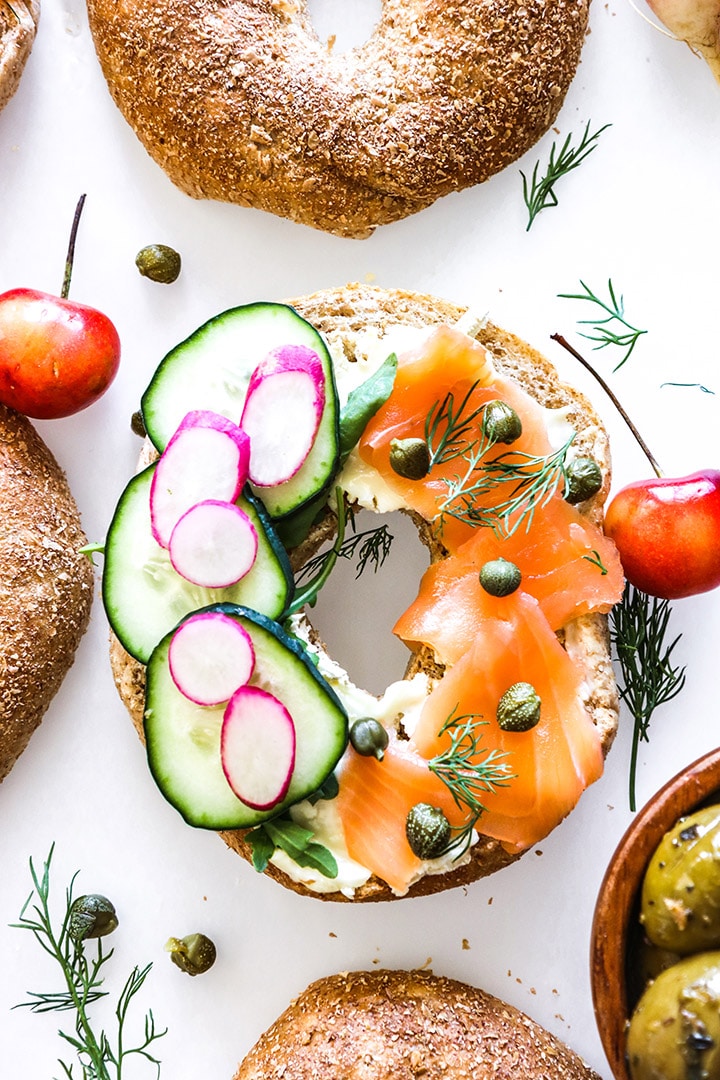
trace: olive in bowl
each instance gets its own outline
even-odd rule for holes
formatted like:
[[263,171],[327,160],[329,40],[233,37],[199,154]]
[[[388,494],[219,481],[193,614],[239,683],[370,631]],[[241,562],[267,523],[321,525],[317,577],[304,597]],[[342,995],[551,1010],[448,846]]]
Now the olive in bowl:
[[[713,751],[687,767],[659,790],[636,816],[612,856],[601,885],[593,919],[590,962],[593,1001],[599,1034],[615,1080],[720,1080],[720,968],[713,974],[713,952],[720,964],[720,938],[714,946],[709,932],[700,950],[687,946],[691,937],[678,929],[683,924],[695,931],[717,899],[706,885],[707,859],[701,855],[704,848],[713,849],[704,824],[682,821],[707,806],[720,806],[720,750]],[[668,941],[655,933],[654,921],[664,924],[675,923],[676,932]],[[673,858],[660,867],[663,857],[655,855],[667,835]],[[710,1000],[709,1011],[699,1013],[692,1003],[702,998]],[[664,1033],[666,1041],[654,1042],[656,1032]],[[639,1007],[643,995],[652,991],[652,996]],[[630,1039],[631,1018],[635,1016],[635,1028]],[[713,1025],[708,1026],[708,1016],[715,1016]],[[691,966],[676,970],[679,963]]]

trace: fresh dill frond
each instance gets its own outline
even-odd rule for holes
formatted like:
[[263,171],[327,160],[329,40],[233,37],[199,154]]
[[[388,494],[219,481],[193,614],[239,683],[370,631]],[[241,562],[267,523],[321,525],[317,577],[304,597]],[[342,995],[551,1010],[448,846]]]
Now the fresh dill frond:
[[[90,941],[73,934],[73,894],[77,873],[72,878],[65,895],[65,911],[57,929],[50,911],[50,869],[54,849],[53,845],[39,875],[31,858],[29,865],[34,888],[24,905],[14,927],[29,931],[41,946],[59,965],[65,988],[46,992],[28,992],[28,1000],[15,1007],[28,1007],[34,1012],[75,1012],[74,1031],[59,1031],[59,1036],[74,1049],[84,1078],[95,1080],[121,1080],[123,1066],[129,1057],[139,1057],[155,1067],[154,1071],[159,1077],[161,1063],[151,1052],[152,1045],[167,1032],[156,1028],[152,1012],[146,1012],[143,1036],[135,1045],[128,1043],[125,1030],[131,1002],[143,985],[152,967],[134,968],[121,990],[114,1013],[118,1025],[114,1041],[104,1029],[96,1031],[89,1014],[89,1005],[108,995],[103,986],[106,966],[114,950],[104,951],[102,936]],[[60,1060],[60,1065],[66,1078],[74,1078],[73,1065]]]
[[682,635],[677,635],[670,644],[665,644],[672,609],[668,601],[650,596],[628,583],[621,601],[612,610],[610,616],[611,638],[620,667],[622,679],[619,685],[619,693],[634,719],[629,781],[630,810],[636,810],[635,786],[639,745],[640,741],[649,741],[648,728],[655,709],[677,697],[685,683],[685,667],[673,666],[672,654]]
[[385,523],[374,529],[356,533],[345,539],[335,551],[331,548],[318,554],[309,560],[298,573],[296,581],[301,582],[321,572],[325,566],[328,559],[333,556],[350,560],[357,556],[356,580],[370,565],[376,573],[388,557],[394,537]]
[[583,559],[589,562],[600,570],[601,576],[605,576],[608,574],[608,570],[603,563],[599,553],[596,549],[592,549],[590,554],[582,556]]
[[[441,514],[447,514],[466,524],[492,528],[498,536],[509,537],[523,524],[529,531],[537,509],[542,509],[565,482],[565,469],[567,454],[575,435],[562,446],[545,457],[510,451],[487,461],[481,461],[477,454],[468,456],[468,468],[463,476],[448,480],[448,494],[440,507]],[[511,485],[508,496],[489,508],[481,505],[482,496],[505,484]]]
[[580,165],[585,158],[596,148],[600,135],[612,125],[606,124],[590,135],[590,121],[588,121],[578,146],[572,146],[572,133],[567,136],[559,151],[553,142],[544,174],[539,175],[540,161],[535,164],[530,181],[521,170],[524,202],[528,211],[528,223],[525,231],[529,231],[537,215],[545,208],[557,206],[558,200],[554,189],[558,181]]
[[428,761],[428,767],[446,785],[458,807],[468,812],[468,819],[461,827],[453,829],[453,836],[447,850],[455,851],[458,858],[467,849],[473,828],[484,811],[483,797],[499,788],[508,786],[514,776],[507,760],[508,752],[482,748],[480,728],[488,723],[474,713],[456,716],[454,709],[441,729],[439,735],[449,734],[451,744],[443,751]]
[[425,438],[430,456],[428,472],[434,466],[450,461],[467,454],[471,447],[476,445],[477,437],[468,440],[468,433],[474,429],[480,430],[479,419],[483,413],[487,403],[484,403],[468,412],[466,411],[473,394],[479,384],[477,381],[472,384],[456,411],[453,392],[448,392],[442,402],[435,405],[427,415],[425,425]]
[[569,294],[558,294],[559,298],[563,298],[583,301],[596,305],[606,314],[604,318],[578,320],[579,325],[592,327],[594,333],[579,332],[581,336],[594,343],[595,351],[611,345],[625,349],[625,354],[612,371],[616,371],[626,363],[633,351],[640,337],[648,332],[634,327],[625,317],[624,297],[617,295],[611,278],[608,283],[609,302],[603,301],[584,281],[579,281],[584,292]]

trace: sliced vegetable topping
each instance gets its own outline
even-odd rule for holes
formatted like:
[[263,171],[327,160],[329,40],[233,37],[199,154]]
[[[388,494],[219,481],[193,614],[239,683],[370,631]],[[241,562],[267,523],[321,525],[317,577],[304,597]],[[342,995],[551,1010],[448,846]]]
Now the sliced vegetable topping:
[[236,425],[217,414],[207,411],[195,411],[187,414],[168,444],[158,463],[154,474],[150,496],[152,534],[161,546],[168,547],[173,529],[180,518],[187,510],[204,499],[217,499],[232,502],[237,498],[247,479],[250,456],[250,442],[248,436]]
[[273,350],[263,359],[251,376],[240,423],[250,439],[250,479],[258,487],[272,487],[285,483],[295,475],[307,459],[317,433],[325,403],[325,374],[319,356],[313,350],[301,345],[289,345]]
[[169,540],[169,555],[174,569],[183,577],[192,583],[207,588],[225,588],[235,584],[249,572],[256,558],[258,546],[257,532],[248,515],[234,503],[208,499],[198,503],[185,512],[174,527]]
[[283,704],[273,695],[256,686],[243,686],[236,691],[225,710],[221,733],[221,755],[223,771],[233,791],[244,804],[256,810],[270,810],[279,804],[287,793],[295,761],[296,735],[293,719]]
[[230,618],[219,611],[209,610],[192,616],[182,623],[172,637],[168,651],[169,670],[174,683],[184,696],[199,705],[212,706],[229,701],[237,689],[248,682],[253,672],[255,659],[252,641],[247,631],[236,619]]

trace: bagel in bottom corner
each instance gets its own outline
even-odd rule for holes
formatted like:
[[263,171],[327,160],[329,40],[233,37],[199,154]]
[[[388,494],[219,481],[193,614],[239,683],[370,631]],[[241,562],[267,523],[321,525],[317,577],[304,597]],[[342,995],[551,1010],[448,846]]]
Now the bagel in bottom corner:
[[0,781],[5,777],[29,741],[74,660],[76,648],[86,628],[92,600],[94,576],[91,561],[79,551],[86,542],[77,507],[62,470],[38,433],[25,417],[0,404],[0,644]]
[[598,1076],[567,1046],[519,1010],[486,993],[458,981],[421,971],[378,971],[341,974],[317,980],[301,993],[260,1039],[239,1066],[233,1080],[416,1080],[553,1080],[599,1080]]
[[[523,341],[489,322],[473,320],[464,309],[435,297],[353,284],[293,300],[289,306],[257,304],[231,310],[211,320],[164,358],[142,400],[161,450],[185,412],[221,383],[206,365],[219,365],[227,386],[227,356],[249,355],[256,365],[276,334],[275,319],[309,337],[327,357],[331,382],[338,381],[342,432],[352,385],[364,387],[392,352],[400,357],[390,396],[359,432],[340,472],[334,471],[322,491],[323,510],[303,542],[285,540],[294,569],[300,568],[338,528],[337,506],[327,501],[338,485],[363,516],[400,509],[409,513],[431,557],[417,600],[395,626],[412,653],[406,675],[378,698],[358,688],[331,658],[301,611],[287,618],[292,595],[280,612],[275,638],[303,656],[313,681],[324,681],[328,701],[339,699],[350,721],[370,716],[385,726],[389,741],[381,761],[358,754],[352,742],[338,760],[335,743],[325,759],[339,782],[338,796],[330,798],[322,777],[296,799],[292,794],[273,811],[249,815],[238,802],[228,801],[218,745],[223,709],[194,711],[171,684],[167,661],[169,635],[192,608],[174,606],[149,634],[149,617],[166,594],[178,598],[180,585],[150,532],[147,493],[155,450],[146,444],[142,470],[122,495],[106,544],[104,599],[114,631],[111,659],[116,684],[136,726],[147,739],[151,770],[164,794],[191,824],[215,828],[233,849],[294,891],[337,901],[371,901],[426,894],[465,884],[507,866],[561,822],[587,785],[597,779],[617,728],[618,698],[610,660],[606,612],[621,597],[623,581],[616,550],[600,529],[611,464],[606,433],[587,399],[561,381],[551,364]],[[597,464],[600,487],[574,507],[556,493],[551,502],[566,537],[558,550],[546,511],[535,513],[532,534],[518,528],[508,542],[527,583],[514,594],[500,599],[479,591],[477,559],[484,563],[495,542],[493,528],[468,528],[448,518],[442,534],[428,507],[427,488],[407,483],[387,467],[388,431],[405,431],[404,406],[417,390],[422,400],[410,434],[421,432],[428,408],[441,406],[449,377],[459,399],[471,383],[482,408],[501,394],[519,406],[527,429],[521,447],[548,446],[548,429],[559,422],[560,442]],[[406,816],[419,803],[440,808],[467,845],[424,854],[408,844]],[[501,765],[498,784],[485,783],[481,767],[473,796],[486,809],[472,821],[468,801],[456,805],[452,788],[440,779],[436,748],[479,765]],[[541,698],[540,721],[533,730],[502,732],[494,717],[500,696],[520,682],[534,683]],[[188,774],[189,788],[178,789],[178,777],[201,745],[213,759],[212,794],[224,807],[211,821],[200,802],[197,765]],[[189,597],[195,608],[218,602],[254,605],[222,590]],[[441,723],[454,715],[459,723],[453,748],[437,739]],[[333,851],[339,871],[329,875],[312,862],[319,849]],[[308,851],[288,852],[288,830],[314,837]],[[547,550],[567,552],[551,567],[531,563]],[[256,618],[225,610],[257,638]],[[213,404],[235,415],[243,405],[236,400]],[[253,350],[244,346],[244,326],[250,327]],[[261,669],[250,680],[268,685]],[[181,750],[176,716],[183,714]],[[271,334],[259,332],[270,318]],[[276,534],[289,520],[278,519]]]

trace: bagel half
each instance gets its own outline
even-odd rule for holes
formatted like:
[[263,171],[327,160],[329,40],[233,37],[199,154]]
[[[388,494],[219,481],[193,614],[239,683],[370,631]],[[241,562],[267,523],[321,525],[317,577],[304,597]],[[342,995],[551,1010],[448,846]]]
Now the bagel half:
[[[466,310],[443,300],[419,294],[354,284],[290,301],[297,311],[323,333],[334,356],[357,357],[362,354],[364,333],[381,337],[399,326],[422,327],[457,322]],[[584,512],[599,523],[609,484],[610,459],[607,437],[599,419],[587,400],[575,390],[560,382],[553,366],[525,342],[488,322],[479,329],[477,337],[488,348],[499,371],[510,374],[544,406],[568,409],[568,419],[577,432],[576,444],[579,452],[593,457],[601,465],[604,478],[602,490],[584,504]],[[599,614],[582,615],[563,629],[564,646],[583,673],[584,704],[597,728],[604,754],[609,750],[617,729],[619,704],[609,651],[607,616]],[[503,868],[520,856],[509,852],[496,840],[481,835],[467,862],[441,874],[427,874],[410,887],[408,895],[423,895],[466,884]],[[142,734],[146,670],[111,637],[111,661],[116,685],[138,731]],[[354,891],[352,901],[390,900],[396,897],[387,884],[373,877]],[[327,522],[321,523],[305,545],[290,554],[296,567],[302,564],[328,536]],[[219,834],[232,849],[251,862],[252,853],[241,831],[226,831]],[[425,646],[414,653],[408,671],[426,670],[431,674],[435,668],[433,654]],[[307,894],[311,891],[270,862],[266,872],[291,890]],[[324,899],[348,900],[341,891],[311,893]]]
[[0,781],[5,777],[29,741],[74,660],[75,651],[87,626],[92,599],[94,577],[91,561],[79,551],[86,542],[77,507],[57,462],[28,419],[0,405],[0,651]]
[[364,238],[377,226],[414,214],[447,193],[480,183],[522,156],[553,124],[576,69],[587,25],[588,0],[529,0],[520,7],[505,0],[383,0],[381,19],[367,43],[337,56],[315,34],[305,0],[129,0],[88,0],[89,19],[99,60],[113,98],[147,150],[175,184],[191,196],[227,201],[264,210],[341,236]]
[[34,43],[40,12],[40,0],[0,0],[0,110],[5,106],[16,90],[23,70]]
[[260,1038],[238,1068],[234,1080],[365,1080],[524,1080],[600,1080],[572,1050],[519,1010],[476,988],[426,971],[379,971],[349,973],[323,978],[310,985]]

